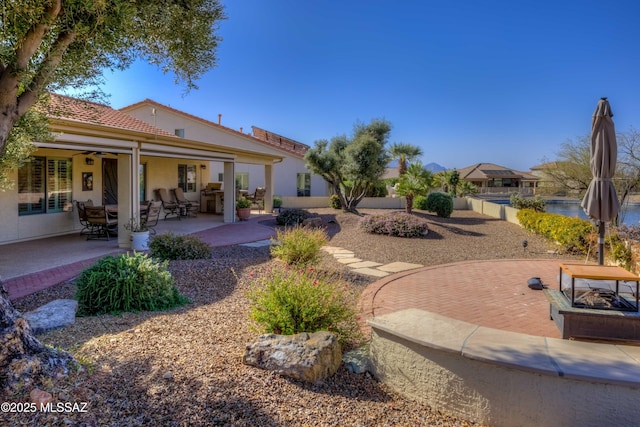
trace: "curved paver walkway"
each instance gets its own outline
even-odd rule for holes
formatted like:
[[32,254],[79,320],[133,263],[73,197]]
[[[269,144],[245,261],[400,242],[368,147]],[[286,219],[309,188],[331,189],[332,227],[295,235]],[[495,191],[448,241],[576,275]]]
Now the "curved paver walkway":
[[361,295],[359,307],[362,323],[372,317],[407,308],[417,308],[478,325],[515,332],[555,338],[562,338],[559,330],[549,316],[549,302],[543,292],[529,289],[526,281],[532,277],[540,277],[548,287],[556,287],[560,260],[537,260],[519,259],[517,260],[500,260],[468,261],[422,268],[392,275],[384,278],[371,285]]

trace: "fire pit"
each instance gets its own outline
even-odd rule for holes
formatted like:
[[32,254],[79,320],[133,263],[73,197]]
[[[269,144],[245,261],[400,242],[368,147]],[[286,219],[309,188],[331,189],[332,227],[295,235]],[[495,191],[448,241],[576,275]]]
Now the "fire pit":
[[[612,290],[607,288],[594,288],[587,290],[574,290],[575,298],[573,302],[573,306],[576,307],[598,309],[604,309],[632,311],[637,311],[637,308],[631,303],[627,301],[624,297]],[[565,291],[565,296],[570,297],[570,292],[568,296]]]
[[562,333],[562,338],[634,341],[640,341],[640,313],[638,309],[638,292],[640,277],[633,274],[619,267],[611,266],[576,264],[560,264],[559,290],[545,289],[544,291],[550,301],[550,315]]
[[639,277],[628,271],[616,266],[612,266],[577,264],[560,264],[560,272],[559,276],[560,290],[570,301],[572,307],[591,309],[633,311],[638,312]]

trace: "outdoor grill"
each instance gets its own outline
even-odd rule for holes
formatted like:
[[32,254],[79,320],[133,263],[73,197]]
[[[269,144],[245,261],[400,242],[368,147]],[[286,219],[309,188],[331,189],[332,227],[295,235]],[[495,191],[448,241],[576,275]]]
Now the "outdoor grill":
[[568,299],[572,307],[577,308],[607,310],[630,311],[638,312],[639,290],[639,277],[617,266],[612,266],[577,264],[560,264],[560,273],[559,280],[561,293]]

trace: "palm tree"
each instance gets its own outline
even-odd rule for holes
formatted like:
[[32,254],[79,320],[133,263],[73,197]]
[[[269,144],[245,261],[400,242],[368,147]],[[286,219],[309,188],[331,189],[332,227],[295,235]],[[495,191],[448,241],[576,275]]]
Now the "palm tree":
[[389,153],[392,159],[398,159],[399,162],[398,167],[398,172],[400,177],[406,172],[407,168],[407,162],[411,162],[415,160],[419,157],[423,155],[422,149],[420,147],[405,143],[393,143],[389,149]]
[[406,212],[410,214],[412,213],[413,201],[416,196],[422,195],[426,195],[431,187],[432,187],[433,177],[432,173],[425,169],[420,162],[416,162],[409,165],[404,174],[400,176],[396,193],[406,198]]

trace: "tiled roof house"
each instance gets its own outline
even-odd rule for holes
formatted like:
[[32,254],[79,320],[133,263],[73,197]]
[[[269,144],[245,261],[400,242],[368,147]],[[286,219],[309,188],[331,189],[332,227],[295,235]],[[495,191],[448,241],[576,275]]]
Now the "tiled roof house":
[[[0,193],[0,245],[15,242],[78,232],[82,229],[73,201],[90,199],[97,205],[117,204],[118,217],[130,218],[139,215],[140,200],[154,200],[158,188],[186,187],[186,198],[197,201],[200,197],[200,189],[208,180],[204,173],[209,165],[215,163],[232,176],[236,162],[247,162],[261,165],[267,170],[283,160],[283,154],[268,149],[252,150],[245,142],[257,143],[258,139],[238,132],[227,132],[226,137],[215,141],[205,141],[192,138],[183,138],[149,122],[103,104],[52,94],[51,101],[46,110],[53,141],[34,141],[36,150],[30,160],[9,176],[17,185],[12,189]],[[235,222],[234,200],[236,194],[231,184],[224,192],[224,210],[222,219],[226,222]],[[118,246],[125,248],[130,246],[129,234],[124,227],[119,221]],[[271,200],[265,200],[265,208],[271,207]]]
[[[236,186],[251,193],[258,187],[266,187],[267,192],[273,188],[274,194],[286,197],[329,196],[328,184],[319,176],[312,174],[307,168],[304,159],[305,152],[309,149],[308,145],[256,126],[251,126],[252,134],[246,134],[242,128],[238,130],[227,127],[222,124],[222,115],[218,113],[216,122],[199,117],[149,99],[139,102],[122,108],[121,111],[161,128],[170,133],[179,134],[187,138],[210,142],[225,141],[229,135],[243,135],[242,143],[234,148],[282,156],[282,161],[273,165],[272,176],[264,172],[264,165],[247,159],[236,162],[234,173]],[[211,182],[218,182],[227,172],[221,170],[218,164],[212,163],[208,173]]]
[[528,172],[523,172],[514,170],[498,165],[490,163],[478,163],[467,167],[459,169],[460,179],[470,182],[476,186],[481,193],[507,193],[517,191],[528,193],[533,193],[539,178]]

